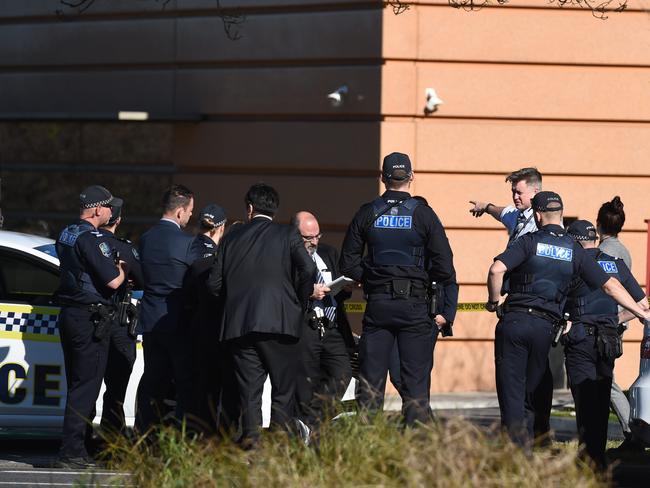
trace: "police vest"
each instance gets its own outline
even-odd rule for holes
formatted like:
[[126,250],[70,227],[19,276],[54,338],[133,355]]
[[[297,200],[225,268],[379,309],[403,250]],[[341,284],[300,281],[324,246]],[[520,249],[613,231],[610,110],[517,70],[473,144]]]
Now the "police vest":
[[[565,308],[570,314],[570,320],[580,321],[590,323],[592,318],[595,320],[600,317],[607,316],[616,316],[618,312],[617,303],[599,287],[595,289],[590,288],[582,279],[577,287],[568,298]],[[620,281],[618,260],[604,253],[599,252],[595,259],[608,276],[616,278]]]
[[[373,221],[366,235],[366,240],[368,247],[368,258],[372,266],[401,266],[416,267],[424,269],[424,244],[423,239],[414,228],[413,215],[416,208],[421,202],[413,198],[409,198],[388,210]],[[373,216],[381,213],[388,207],[384,199],[378,197],[373,203]]]
[[82,234],[96,230],[90,223],[83,221],[66,227],[60,234],[56,243],[56,249],[60,262],[60,285],[56,295],[64,304],[82,305],[96,303],[110,304],[96,288],[90,276],[86,271],[82,258],[78,252],[77,241]]
[[509,297],[509,302],[517,302],[523,305],[535,307],[541,305],[541,309],[546,309],[559,315],[560,311],[559,304],[564,303],[573,274],[574,246],[575,242],[571,237],[563,233],[557,233],[542,229],[532,235],[534,253],[528,259],[509,274],[508,293],[512,295],[524,295],[520,297]]

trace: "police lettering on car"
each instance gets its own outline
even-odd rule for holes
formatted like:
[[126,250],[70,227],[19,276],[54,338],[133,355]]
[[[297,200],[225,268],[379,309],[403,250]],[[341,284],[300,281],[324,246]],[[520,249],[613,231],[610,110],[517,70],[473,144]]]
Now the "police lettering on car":
[[[413,197],[407,192],[414,177],[408,155],[393,152],[383,159],[382,179],[387,191],[372,202],[362,206],[350,224],[343,245],[340,261],[340,273],[362,283],[368,303],[363,320],[363,331],[359,345],[360,375],[361,379],[358,400],[361,407],[371,411],[379,410],[383,404],[384,390],[391,349],[396,340],[399,347],[402,376],[407,394],[403,399],[405,420],[409,424],[430,419],[429,398],[429,379],[432,367],[433,353],[438,328],[450,326],[455,317],[458,293],[451,250],[443,227],[433,210],[421,199]],[[437,282],[444,290],[444,298],[438,302],[440,306],[430,314],[429,308],[430,284]]]
[[[622,352],[622,345],[618,330],[618,304],[599,287],[591,286],[578,277],[573,282],[564,309],[569,316],[572,326],[563,339],[567,373],[576,408],[576,418],[580,445],[584,448],[583,453],[599,468],[604,469],[606,465],[605,452],[609,417],[610,395],[613,376],[614,361]],[[647,308],[645,294],[623,261],[607,255],[596,247],[597,235],[595,227],[589,221],[577,220],[568,227],[567,232],[583,247],[588,258],[595,260],[609,277],[617,279],[642,308]]]
[[[502,311],[495,333],[495,357],[497,388],[502,423],[514,441],[527,449],[532,448],[534,411],[533,406],[533,394],[543,377],[555,327],[561,319],[565,301],[573,279],[578,277],[591,287],[600,288],[639,317],[646,314],[633,300],[617,280],[610,277],[561,227],[563,205],[560,196],[554,192],[542,191],[533,196],[532,206],[539,231],[521,237],[509,245],[505,252],[497,256],[489,271],[488,282],[489,297],[486,306],[487,311]],[[499,306],[504,277],[507,272],[510,281],[505,291],[508,295],[504,303]]]
[[111,217],[111,205],[114,200],[110,192],[102,186],[90,186],[80,194],[80,219],[62,231],[56,244],[56,250],[60,260],[60,283],[56,296],[62,307],[59,319],[59,329],[65,364],[67,385],[66,405],[63,427],[63,435],[59,456],[59,464],[64,467],[81,468],[94,465],[84,441],[89,437],[86,430],[92,428],[95,403],[101,387],[107,362],[109,344],[108,335],[115,311],[115,292],[126,279],[126,264],[123,260],[116,263],[114,249],[107,238],[97,227],[106,224]]

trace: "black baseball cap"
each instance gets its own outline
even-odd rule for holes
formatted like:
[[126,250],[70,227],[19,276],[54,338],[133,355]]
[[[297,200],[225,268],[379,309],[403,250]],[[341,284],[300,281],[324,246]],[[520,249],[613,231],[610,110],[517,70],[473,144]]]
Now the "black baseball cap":
[[114,198],[108,189],[99,185],[95,185],[85,188],[80,194],[80,204],[81,208],[86,209],[102,206],[111,206]]
[[107,224],[107,225],[111,225],[115,224],[117,220],[121,217],[121,211],[124,203],[123,199],[117,197],[113,197],[111,204],[111,217]]
[[546,212],[559,211],[563,209],[563,204],[561,198],[557,193],[550,191],[543,191],[536,194],[531,201],[531,205],[533,209],[541,212]]
[[412,173],[412,166],[408,155],[397,152],[393,152],[385,157],[383,160],[382,170],[382,174],[385,179],[390,179],[398,181],[403,181],[409,178]]
[[226,214],[224,209],[220,206],[212,203],[213,204],[209,204],[202,209],[199,215],[199,221],[208,220],[216,227],[225,224],[226,220]]
[[597,238],[597,234],[595,226],[590,222],[586,220],[577,220],[572,222],[567,229],[567,233],[577,241],[595,241]]

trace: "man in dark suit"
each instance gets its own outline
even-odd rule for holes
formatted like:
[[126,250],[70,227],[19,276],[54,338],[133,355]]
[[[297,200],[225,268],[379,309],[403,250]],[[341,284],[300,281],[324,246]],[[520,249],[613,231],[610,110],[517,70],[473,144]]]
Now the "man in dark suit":
[[208,278],[208,287],[212,294],[221,298],[223,305],[221,320],[220,339],[228,342],[232,354],[242,413],[242,445],[246,448],[255,444],[262,422],[261,404],[264,382],[268,373],[272,386],[272,402],[271,423],[282,428],[290,428],[295,407],[296,374],[298,355],[297,345],[303,323],[307,302],[313,291],[315,268],[295,227],[273,223],[279,203],[279,196],[273,187],[260,183],[252,186],[245,197],[248,223],[237,226],[223,238],[217,252],[217,259]]
[[183,314],[184,298],[182,290],[184,277],[190,265],[199,255],[192,236],[182,231],[192,215],[194,201],[192,191],[181,185],[173,185],[163,194],[163,215],[160,221],[142,236],[140,242],[140,255],[144,278],[144,292],[140,312],[140,325],[143,336],[144,356],[144,371],[138,388],[137,399],[136,428],[143,433],[164,413],[162,402],[171,389],[174,380],[176,394],[176,417],[182,420],[191,395],[192,368],[191,349],[191,338],[183,326],[184,318]]
[[315,426],[326,413],[326,409],[334,402],[341,399],[346,390],[352,375],[349,352],[355,345],[343,302],[351,296],[350,289],[343,289],[333,297],[326,285],[341,276],[338,266],[339,257],[336,248],[320,242],[321,234],[319,225],[315,216],[307,211],[297,212],[291,223],[298,228],[306,249],[316,265],[318,271],[310,300],[310,305],[306,323],[299,342],[300,360],[297,382],[297,395],[298,409],[301,420],[311,427]]

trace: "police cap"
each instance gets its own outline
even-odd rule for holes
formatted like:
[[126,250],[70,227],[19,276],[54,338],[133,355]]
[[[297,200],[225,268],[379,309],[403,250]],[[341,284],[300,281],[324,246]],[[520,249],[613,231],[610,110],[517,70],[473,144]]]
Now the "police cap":
[[111,204],[111,217],[107,224],[108,225],[114,225],[121,216],[121,211],[124,203],[123,199],[117,197],[113,197]]
[[225,224],[226,220],[226,214],[224,209],[220,206],[213,203],[209,204],[202,209],[199,215],[199,219],[201,223],[205,223],[210,224],[215,227]]
[[409,178],[412,173],[412,166],[408,155],[398,152],[394,152],[384,157],[382,168],[382,174],[385,179],[390,179],[398,181],[403,181]]
[[563,209],[563,204],[561,198],[557,193],[550,191],[543,191],[536,194],[535,195],[532,200],[531,203],[533,209],[542,212],[546,212],[559,211]]
[[102,206],[111,206],[114,199],[109,190],[102,186],[98,185],[94,185],[86,188],[80,193],[80,204],[81,208],[86,209]]
[[577,220],[572,222],[567,229],[567,233],[577,241],[595,241],[597,238],[597,234],[595,226],[590,222],[586,220]]

